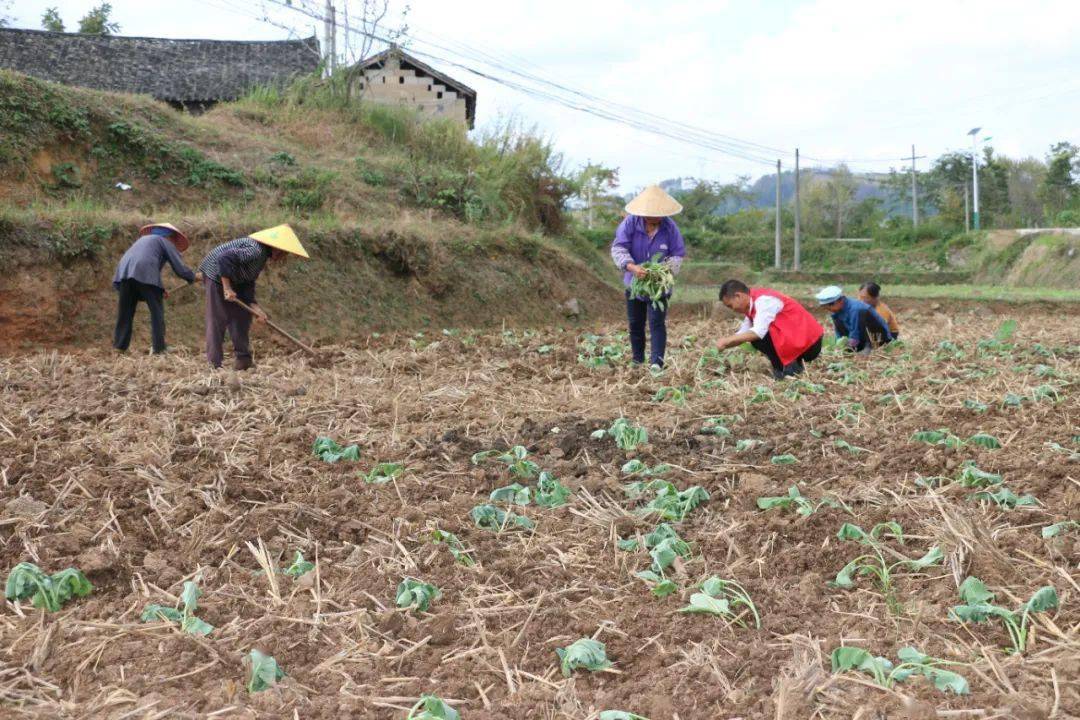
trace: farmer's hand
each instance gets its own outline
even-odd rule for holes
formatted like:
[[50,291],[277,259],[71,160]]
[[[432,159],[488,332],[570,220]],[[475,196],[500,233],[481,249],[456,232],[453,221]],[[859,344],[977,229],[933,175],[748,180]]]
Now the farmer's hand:
[[262,308],[257,305],[253,304],[251,308],[255,317],[255,320],[259,322],[266,322],[268,318]]
[[647,275],[647,271],[642,267],[634,263],[628,263],[626,266],[626,270],[630,271],[635,277],[639,279],[643,279]]
[[236,293],[232,287],[227,286],[223,288],[223,295],[225,300],[231,302],[237,302],[237,297]]
[[716,341],[716,348],[721,351],[726,350],[729,346],[729,338],[725,337],[720,339]]
[[194,277],[194,281],[197,282],[202,283],[204,279],[204,275],[201,271],[197,271]]

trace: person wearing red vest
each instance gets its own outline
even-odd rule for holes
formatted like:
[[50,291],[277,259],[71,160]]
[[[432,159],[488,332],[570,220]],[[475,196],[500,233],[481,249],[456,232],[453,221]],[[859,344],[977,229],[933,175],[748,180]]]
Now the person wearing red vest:
[[804,369],[804,363],[814,360],[820,355],[824,330],[820,323],[798,301],[769,288],[750,288],[739,280],[728,280],[720,287],[720,300],[730,309],[745,316],[737,332],[716,342],[717,349],[724,350],[748,342],[768,358],[772,366],[773,377],[778,380],[801,373]]

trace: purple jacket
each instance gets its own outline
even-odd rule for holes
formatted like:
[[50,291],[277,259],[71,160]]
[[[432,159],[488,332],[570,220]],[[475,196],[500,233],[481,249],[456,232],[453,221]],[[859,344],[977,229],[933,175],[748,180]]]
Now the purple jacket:
[[631,263],[640,264],[648,261],[658,254],[670,265],[673,273],[678,273],[685,255],[685,244],[677,225],[671,218],[663,218],[655,236],[650,240],[645,229],[644,218],[629,214],[618,226],[611,248],[611,256],[617,267],[624,270],[624,285],[630,287],[634,274],[626,270],[626,264]]

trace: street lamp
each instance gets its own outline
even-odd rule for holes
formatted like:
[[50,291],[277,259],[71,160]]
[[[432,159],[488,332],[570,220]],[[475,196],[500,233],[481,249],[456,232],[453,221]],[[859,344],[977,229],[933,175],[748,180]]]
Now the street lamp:
[[976,127],[966,133],[972,137],[972,153],[973,175],[973,226],[976,231],[980,229],[978,190],[978,179],[977,134],[981,129],[981,127]]

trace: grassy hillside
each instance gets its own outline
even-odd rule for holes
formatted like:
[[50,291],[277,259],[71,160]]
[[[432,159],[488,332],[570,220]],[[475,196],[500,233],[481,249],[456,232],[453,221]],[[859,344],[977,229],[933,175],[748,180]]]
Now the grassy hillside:
[[[27,342],[81,342],[106,339],[115,301],[110,282],[115,263],[144,222],[171,221],[188,231],[193,243],[185,259],[194,266],[211,245],[283,222],[295,225],[313,258],[291,263],[268,283],[261,300],[281,320],[313,336],[456,324],[538,323],[562,316],[561,302],[577,297],[587,313],[605,312],[619,299],[598,273],[610,274],[596,248],[562,232],[562,188],[557,156],[543,139],[508,127],[470,143],[461,127],[448,122],[423,122],[407,111],[368,105],[342,106],[327,89],[309,80],[285,95],[263,92],[194,118],[149,99],[63,87],[0,70],[0,321],[8,348]],[[170,335],[182,344],[199,345],[200,304],[187,289],[170,300]]]

